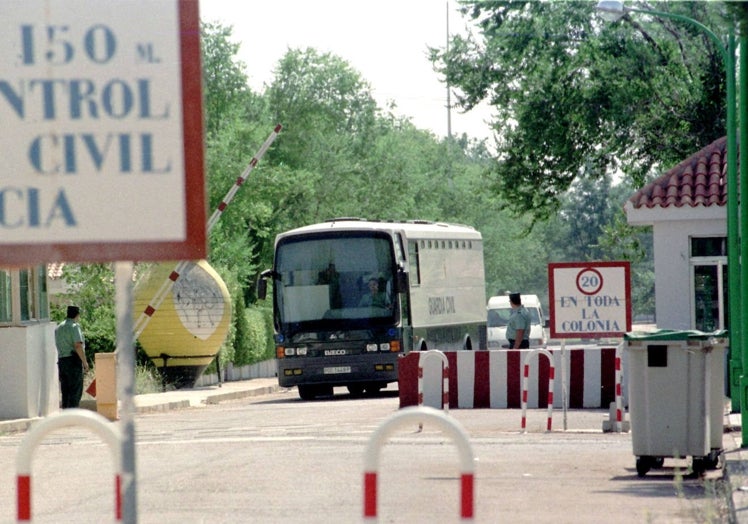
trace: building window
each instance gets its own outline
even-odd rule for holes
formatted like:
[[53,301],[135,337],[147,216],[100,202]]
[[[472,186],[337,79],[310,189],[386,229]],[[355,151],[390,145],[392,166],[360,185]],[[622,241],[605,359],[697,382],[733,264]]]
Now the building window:
[[727,241],[726,237],[691,237],[691,257],[710,257],[719,256],[717,257],[727,256]]
[[10,271],[0,270],[0,323],[10,323],[12,320],[12,285],[11,283],[12,279]]
[[41,265],[13,270],[0,270],[0,323],[18,325],[32,321],[49,320],[49,312],[46,266]]
[[49,308],[49,303],[48,288],[47,284],[48,280],[47,269],[46,264],[38,266],[35,274],[36,278],[35,292],[38,297],[38,314],[40,319],[50,319]]
[[727,254],[726,249],[727,241],[726,237],[691,237],[691,256],[690,260],[691,272],[691,324],[694,329],[707,332],[728,328],[728,289]]
[[34,301],[33,290],[33,286],[29,284],[30,276],[30,270],[26,269],[21,269],[19,273],[20,301],[20,312],[22,321],[26,321],[33,318]]

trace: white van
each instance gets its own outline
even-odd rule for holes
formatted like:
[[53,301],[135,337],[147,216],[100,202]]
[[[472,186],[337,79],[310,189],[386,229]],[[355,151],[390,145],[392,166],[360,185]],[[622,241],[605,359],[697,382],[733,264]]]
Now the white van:
[[[508,295],[490,297],[487,307],[487,339],[488,349],[500,349],[508,347],[508,341],[506,337],[506,328],[511,312],[511,308]],[[529,343],[531,348],[545,348],[547,344],[547,338],[545,330],[545,320],[540,302],[537,295],[521,295],[522,305],[529,311],[531,323]]]

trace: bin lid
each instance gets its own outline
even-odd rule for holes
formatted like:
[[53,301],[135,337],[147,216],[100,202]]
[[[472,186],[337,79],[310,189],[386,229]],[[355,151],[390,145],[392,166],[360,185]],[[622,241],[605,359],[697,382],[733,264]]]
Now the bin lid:
[[624,340],[651,341],[672,341],[695,340],[708,340],[714,338],[726,338],[728,334],[728,330],[719,330],[711,332],[704,332],[696,330],[668,330],[662,329],[657,331],[645,332],[628,332],[624,334]]

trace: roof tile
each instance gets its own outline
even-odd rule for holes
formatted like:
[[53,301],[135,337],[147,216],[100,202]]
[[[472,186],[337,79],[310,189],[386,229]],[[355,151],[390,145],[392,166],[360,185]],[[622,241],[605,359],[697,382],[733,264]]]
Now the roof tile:
[[694,207],[699,205],[708,206],[714,205],[725,206],[727,202],[726,153],[726,137],[722,137],[696,153],[639,190],[629,199],[635,208],[647,207],[648,208],[673,206],[678,207],[687,206]]

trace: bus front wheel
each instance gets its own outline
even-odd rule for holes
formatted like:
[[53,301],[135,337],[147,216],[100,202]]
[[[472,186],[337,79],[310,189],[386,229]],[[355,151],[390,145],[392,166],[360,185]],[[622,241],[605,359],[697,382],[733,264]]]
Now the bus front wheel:
[[303,400],[314,400],[317,394],[316,390],[313,386],[305,385],[299,385],[298,388],[299,397]]
[[298,388],[299,395],[302,400],[313,400],[320,396],[333,396],[333,387],[326,385],[299,385]]

